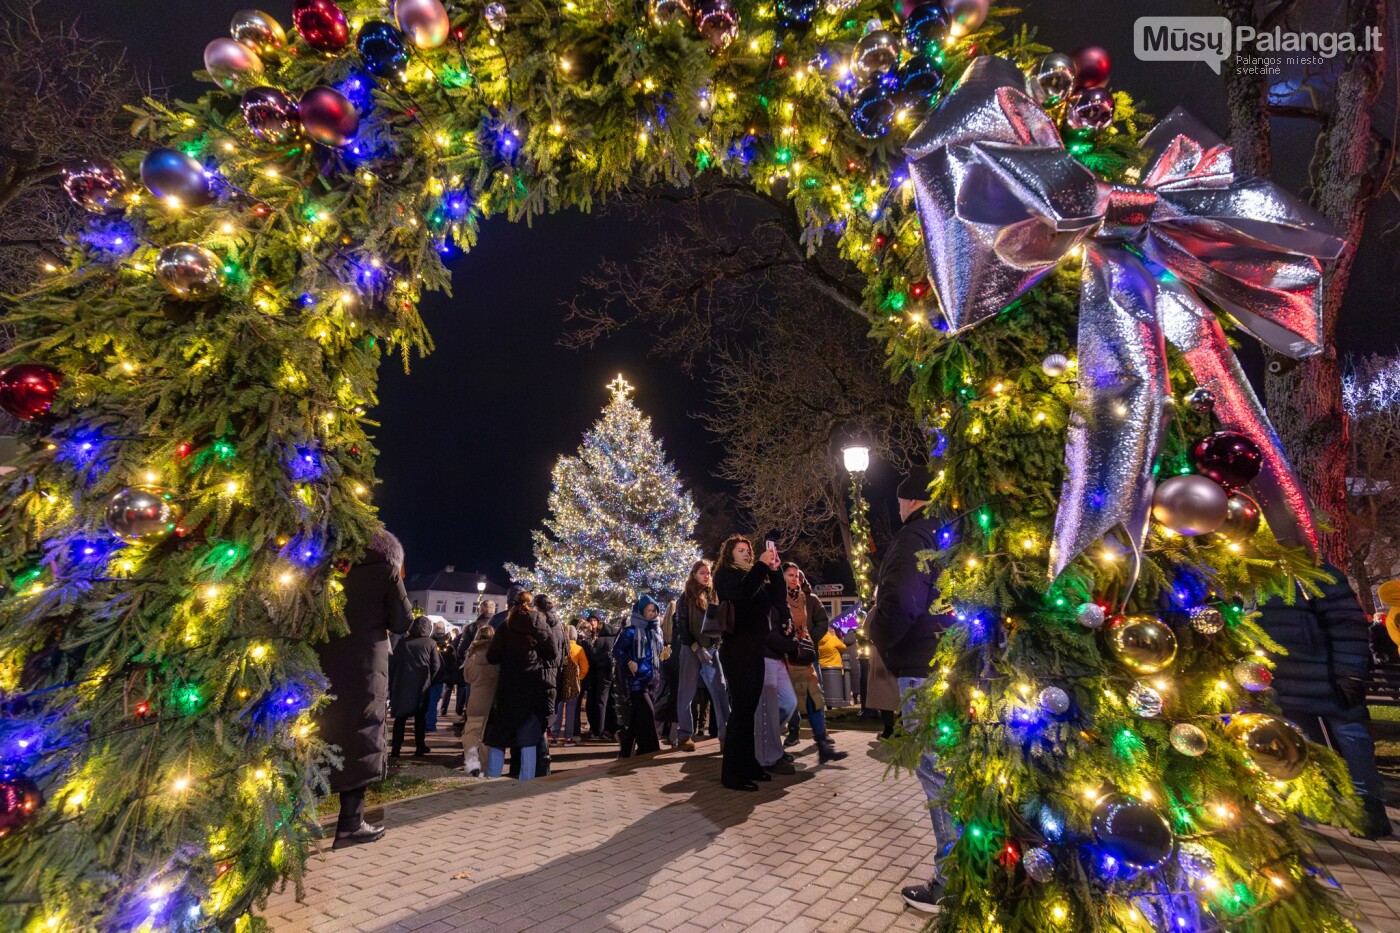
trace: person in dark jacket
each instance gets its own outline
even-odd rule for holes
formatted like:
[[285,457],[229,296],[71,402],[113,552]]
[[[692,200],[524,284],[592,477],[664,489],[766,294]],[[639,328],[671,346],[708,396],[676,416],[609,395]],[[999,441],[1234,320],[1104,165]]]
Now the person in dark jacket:
[[684,751],[694,751],[694,737],[698,732],[693,707],[701,683],[711,699],[719,737],[723,740],[729,712],[728,694],[719,665],[715,640],[702,632],[705,613],[719,601],[713,586],[712,569],[709,561],[701,560],[694,564],[674,610],[673,636],[678,663],[677,707],[679,748]]
[[766,549],[757,559],[750,541],[742,535],[732,535],[721,546],[714,578],[716,594],[722,605],[729,602],[733,618],[733,632],[722,637],[719,654],[730,697],[730,713],[723,750],[721,781],[724,787],[735,790],[757,791],[756,781],[771,780],[771,775],[760,766],[755,753],[755,721],[764,682],[764,650],[770,628],[770,614],[778,602],[785,602],[777,552]]
[[[816,664],[817,646],[830,630],[829,616],[821,602],[813,593],[811,585],[798,565],[788,561],[782,566],[789,609],[794,621],[795,637],[801,649],[800,657],[787,659],[787,673],[797,704],[789,726],[789,740],[799,738],[799,717],[804,711],[808,717],[818,752],[818,760],[820,764],[846,759],[847,753],[838,751],[826,728],[825,701]],[[784,741],[784,747],[797,743]]]
[[597,617],[598,628],[591,647],[590,670],[594,683],[587,709],[591,739],[595,741],[612,741],[618,729],[615,708],[612,701],[615,688],[613,650],[617,636],[617,631],[600,611]]
[[421,616],[414,620],[406,638],[401,641],[391,656],[390,703],[394,716],[391,757],[399,757],[404,739],[407,722],[410,717],[414,719],[415,756],[426,756],[430,750],[426,742],[426,729],[431,706],[431,687],[440,670],[441,656],[437,643],[432,636],[432,623],[425,617]]
[[[939,595],[935,584],[939,572],[935,561],[921,568],[919,553],[940,551],[937,536],[942,523],[926,515],[932,476],[926,467],[913,469],[896,490],[902,525],[887,550],[878,573],[874,601],[864,625],[881,662],[895,678],[900,695],[907,696],[923,684],[943,633],[951,626],[951,617],[931,611]],[[925,754],[915,769],[926,794],[936,845],[932,878],[928,884],[905,887],[900,893],[908,906],[933,914],[941,909],[945,877],[942,869],[957,834],[951,819],[941,804],[945,778],[937,769],[935,756]],[[905,716],[912,712],[905,706]]]
[[564,661],[568,655],[570,639],[567,625],[558,614],[551,598],[546,595],[538,595],[535,601],[536,609],[543,614],[554,642],[555,656],[544,666],[547,683],[548,711],[545,721],[546,732],[542,737],[537,750],[536,767],[536,776],[547,776],[552,770],[548,731],[554,719],[558,704],[558,685]]
[[1369,622],[1345,575],[1333,566],[1323,565],[1334,581],[1323,586],[1321,597],[1309,597],[1300,591],[1292,606],[1275,597],[1260,607],[1262,627],[1288,652],[1276,658],[1272,686],[1282,713],[1297,724],[1312,741],[1330,746],[1345,760],[1365,809],[1364,838],[1375,839],[1393,835],[1385,807],[1382,780],[1375,759],[1374,743],[1368,727],[1369,714],[1366,702],[1366,685],[1371,663]]
[[328,680],[331,699],[318,715],[319,734],[325,742],[338,748],[343,760],[341,768],[330,773],[329,786],[341,799],[335,837],[334,847],[371,842],[383,836],[384,827],[369,825],[364,819],[365,788],[388,775],[384,730],[388,691],[389,633],[403,635],[412,625],[412,613],[402,580],[403,550],[396,538],[381,527],[363,557],[344,575],[345,615],[348,631],[316,646],[321,668]]
[[764,678],[755,728],[756,756],[760,766],[775,773],[794,774],[794,756],[784,750],[784,729],[797,708],[797,697],[788,673],[787,661],[799,650],[794,622],[784,594],[783,606],[774,606],[770,612],[770,631],[764,646]]
[[639,597],[632,609],[628,625],[617,637],[613,650],[615,665],[615,692],[621,743],[619,758],[630,758],[634,749],[639,755],[659,751],[660,747],[651,689],[660,672],[660,665],[670,653],[663,641],[660,625],[660,605],[645,593]]
[[520,761],[519,776],[522,781],[536,777],[538,748],[544,736],[546,717],[552,711],[547,666],[555,660],[555,639],[543,615],[535,608],[532,593],[522,590],[492,640],[486,656],[487,663],[499,665],[498,683],[494,704],[487,724],[484,741],[489,748],[487,771],[488,777],[500,777],[504,763],[504,750],[509,747]]

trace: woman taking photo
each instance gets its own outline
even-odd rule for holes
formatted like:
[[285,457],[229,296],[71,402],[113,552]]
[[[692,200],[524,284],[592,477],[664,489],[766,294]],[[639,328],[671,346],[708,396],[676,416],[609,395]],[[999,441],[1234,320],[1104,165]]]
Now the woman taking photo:
[[677,702],[679,748],[684,751],[694,751],[695,722],[692,708],[699,685],[702,681],[713,705],[720,739],[724,739],[729,710],[727,690],[719,666],[714,640],[701,632],[706,611],[718,602],[713,585],[711,567],[708,561],[701,560],[694,563],[674,613],[674,638],[679,664],[679,679]]
[[764,650],[770,629],[769,612],[776,608],[785,615],[788,611],[779,558],[775,549],[768,548],[756,559],[751,542],[741,534],[727,538],[721,548],[714,578],[716,594],[722,603],[729,603],[733,619],[732,631],[723,635],[720,647],[720,659],[730,698],[730,712],[723,749],[722,785],[733,790],[757,791],[757,780],[771,780],[771,776],[759,766],[755,752],[755,718],[764,682]]

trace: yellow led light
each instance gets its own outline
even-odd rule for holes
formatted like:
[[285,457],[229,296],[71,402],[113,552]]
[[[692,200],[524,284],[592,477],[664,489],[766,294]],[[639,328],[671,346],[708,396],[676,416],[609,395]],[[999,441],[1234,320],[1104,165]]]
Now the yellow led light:
[[191,779],[187,776],[182,776],[175,779],[172,785],[173,789],[178,792],[182,792],[188,789],[191,783]]
[[239,484],[234,480],[229,480],[225,485],[225,491],[227,495],[236,495],[239,490]]
[[278,582],[283,585],[288,585],[295,581],[295,576],[289,571],[282,573],[278,578]]
[[177,210],[181,208],[181,202],[177,196],[172,195],[167,197],[165,200],[167,206],[173,210]]
[[205,587],[203,591],[203,595],[206,600],[212,600],[217,598],[219,594],[219,588],[215,585],[212,584]]
[[233,233],[235,229],[234,225],[228,221],[223,221],[220,226],[220,231],[227,235]]
[[1057,921],[1062,921],[1067,916],[1064,907],[1058,905],[1053,908],[1052,913],[1053,918]]
[[260,768],[256,770],[253,775],[255,779],[261,781],[267,779],[267,772],[263,769]]
[[268,650],[267,646],[259,644],[260,645],[254,645],[250,650],[250,656],[255,660],[261,661],[267,656]]

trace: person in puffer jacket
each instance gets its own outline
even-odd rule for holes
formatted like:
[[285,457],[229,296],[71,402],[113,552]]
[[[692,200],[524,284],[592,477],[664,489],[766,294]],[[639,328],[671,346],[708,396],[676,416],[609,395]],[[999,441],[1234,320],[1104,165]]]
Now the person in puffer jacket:
[[1332,747],[1346,762],[1366,813],[1364,838],[1374,839],[1393,835],[1385,808],[1382,781],[1375,759],[1374,742],[1368,727],[1369,713],[1366,703],[1366,685],[1371,662],[1368,620],[1344,573],[1330,565],[1322,566],[1335,580],[1323,586],[1320,597],[1310,598],[1300,591],[1292,606],[1275,597],[1260,607],[1260,624],[1288,653],[1276,658],[1272,686],[1282,713],[1297,724],[1312,741]]
[[653,700],[650,691],[653,679],[659,675],[660,664],[671,653],[664,645],[659,621],[660,605],[648,595],[642,595],[633,606],[628,626],[619,634],[613,648],[613,656],[616,667],[614,686],[615,703],[617,707],[621,741],[620,758],[629,758],[635,750],[639,755],[659,751],[660,746],[655,724]]

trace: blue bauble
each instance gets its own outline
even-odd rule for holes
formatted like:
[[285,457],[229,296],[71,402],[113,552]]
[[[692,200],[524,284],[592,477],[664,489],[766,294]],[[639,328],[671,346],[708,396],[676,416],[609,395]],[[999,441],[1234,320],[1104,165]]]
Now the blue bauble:
[[902,32],[904,41],[910,49],[918,53],[926,54],[941,48],[949,35],[949,25],[947,16],[940,2],[925,2],[914,8],[904,23]]
[[817,0],[778,0],[776,7],[776,18],[780,28],[796,31],[804,30],[809,26],[818,6]]
[[853,125],[860,134],[871,139],[882,137],[891,129],[898,106],[895,92],[888,86],[890,82],[874,81],[860,90],[856,95],[850,111],[850,118]]
[[401,78],[408,64],[408,53],[404,34],[396,27],[384,21],[373,20],[364,24],[358,32],[357,47],[368,71],[379,78]]
[[141,163],[140,172],[142,181],[157,198],[168,201],[173,198],[182,207],[195,207],[207,205],[215,199],[201,163],[176,149],[161,147],[149,151]]
[[897,90],[900,106],[907,108],[917,115],[922,115],[931,107],[934,97],[941,88],[944,78],[942,68],[935,60],[925,55],[915,55],[906,60],[897,72]]

